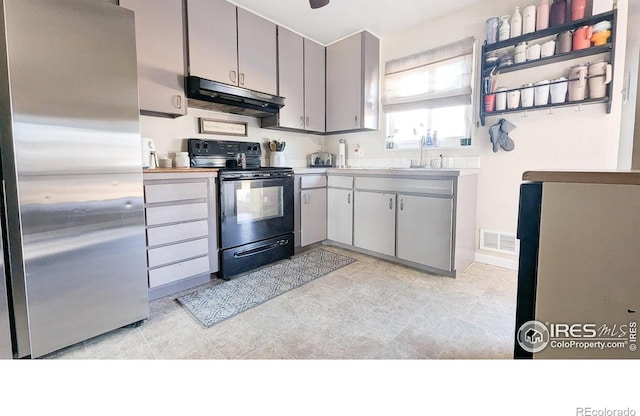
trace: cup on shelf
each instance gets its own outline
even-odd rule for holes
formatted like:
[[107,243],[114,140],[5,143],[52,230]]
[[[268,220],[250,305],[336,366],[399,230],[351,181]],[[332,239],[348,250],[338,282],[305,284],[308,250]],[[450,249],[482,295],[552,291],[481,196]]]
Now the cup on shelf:
[[567,91],[568,87],[567,78],[565,77],[560,77],[560,78],[552,80],[549,86],[550,96],[552,104],[557,104],[564,103],[566,100]]
[[527,47],[526,52],[526,57],[528,61],[531,60],[535,60],[540,58],[541,51],[541,47],[539,44],[535,44]]
[[514,54],[514,62],[515,64],[522,63],[526,62],[526,56],[525,52],[519,52]]
[[160,168],[171,168],[172,166],[172,159],[171,159],[167,157],[162,157],[158,159],[158,164]]
[[556,41],[554,40],[550,40],[542,44],[541,49],[541,56],[542,58],[552,56],[555,54]]
[[611,31],[607,30],[606,30],[594,33],[593,34],[591,38],[591,42],[593,42],[593,46],[598,46],[605,45],[610,37],[611,35]]
[[534,104],[534,84],[530,83],[521,86],[521,104],[523,108],[532,107]]
[[506,109],[507,95],[506,88],[504,87],[499,87],[496,89],[495,110],[498,111],[503,111]]
[[564,31],[559,34],[557,38],[556,53],[558,54],[571,52],[572,48],[572,41],[573,33],[570,31]]
[[542,80],[538,81],[534,84],[535,86],[535,105],[538,106],[547,105],[549,101],[550,85],[550,80]]
[[573,34],[573,50],[579,50],[589,48],[591,45],[591,39],[593,32],[592,26],[587,26],[585,25],[575,30]]
[[486,94],[484,98],[484,106],[485,112],[493,112],[495,108],[495,94]]
[[512,90],[507,93],[507,105],[508,109],[516,109],[519,107],[520,103],[520,90]]

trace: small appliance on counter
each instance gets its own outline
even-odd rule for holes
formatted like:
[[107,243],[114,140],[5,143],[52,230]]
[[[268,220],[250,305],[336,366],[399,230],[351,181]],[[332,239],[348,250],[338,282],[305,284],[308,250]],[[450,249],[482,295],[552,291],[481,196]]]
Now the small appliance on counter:
[[333,154],[326,152],[322,151],[318,151],[308,156],[308,167],[333,167],[335,158]]

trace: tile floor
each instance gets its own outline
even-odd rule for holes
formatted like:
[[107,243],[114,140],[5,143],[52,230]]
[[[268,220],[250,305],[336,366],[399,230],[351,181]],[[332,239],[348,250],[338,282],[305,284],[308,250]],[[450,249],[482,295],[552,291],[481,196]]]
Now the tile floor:
[[45,359],[455,359],[508,359],[512,357],[515,314],[517,272],[479,263],[475,263],[457,279],[433,275],[342,249],[327,246],[323,248],[354,257],[358,261],[209,328],[202,327],[172,296],[150,302],[150,318],[137,328],[122,328],[46,356]]

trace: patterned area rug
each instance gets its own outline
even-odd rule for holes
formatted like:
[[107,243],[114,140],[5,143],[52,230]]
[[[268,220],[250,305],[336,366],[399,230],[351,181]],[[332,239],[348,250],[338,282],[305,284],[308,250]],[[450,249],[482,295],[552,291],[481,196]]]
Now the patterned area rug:
[[210,327],[219,322],[265,302],[277,296],[354,262],[352,258],[321,249],[317,249],[261,268],[215,286],[199,290],[177,298],[180,303],[205,327]]

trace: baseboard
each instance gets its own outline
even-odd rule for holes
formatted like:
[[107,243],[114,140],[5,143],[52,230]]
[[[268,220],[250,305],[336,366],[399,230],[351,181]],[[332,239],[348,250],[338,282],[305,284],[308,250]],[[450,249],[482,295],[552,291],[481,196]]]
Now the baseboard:
[[513,270],[518,270],[518,259],[509,259],[501,257],[493,256],[482,253],[476,252],[475,255],[475,261],[478,262],[508,269]]

